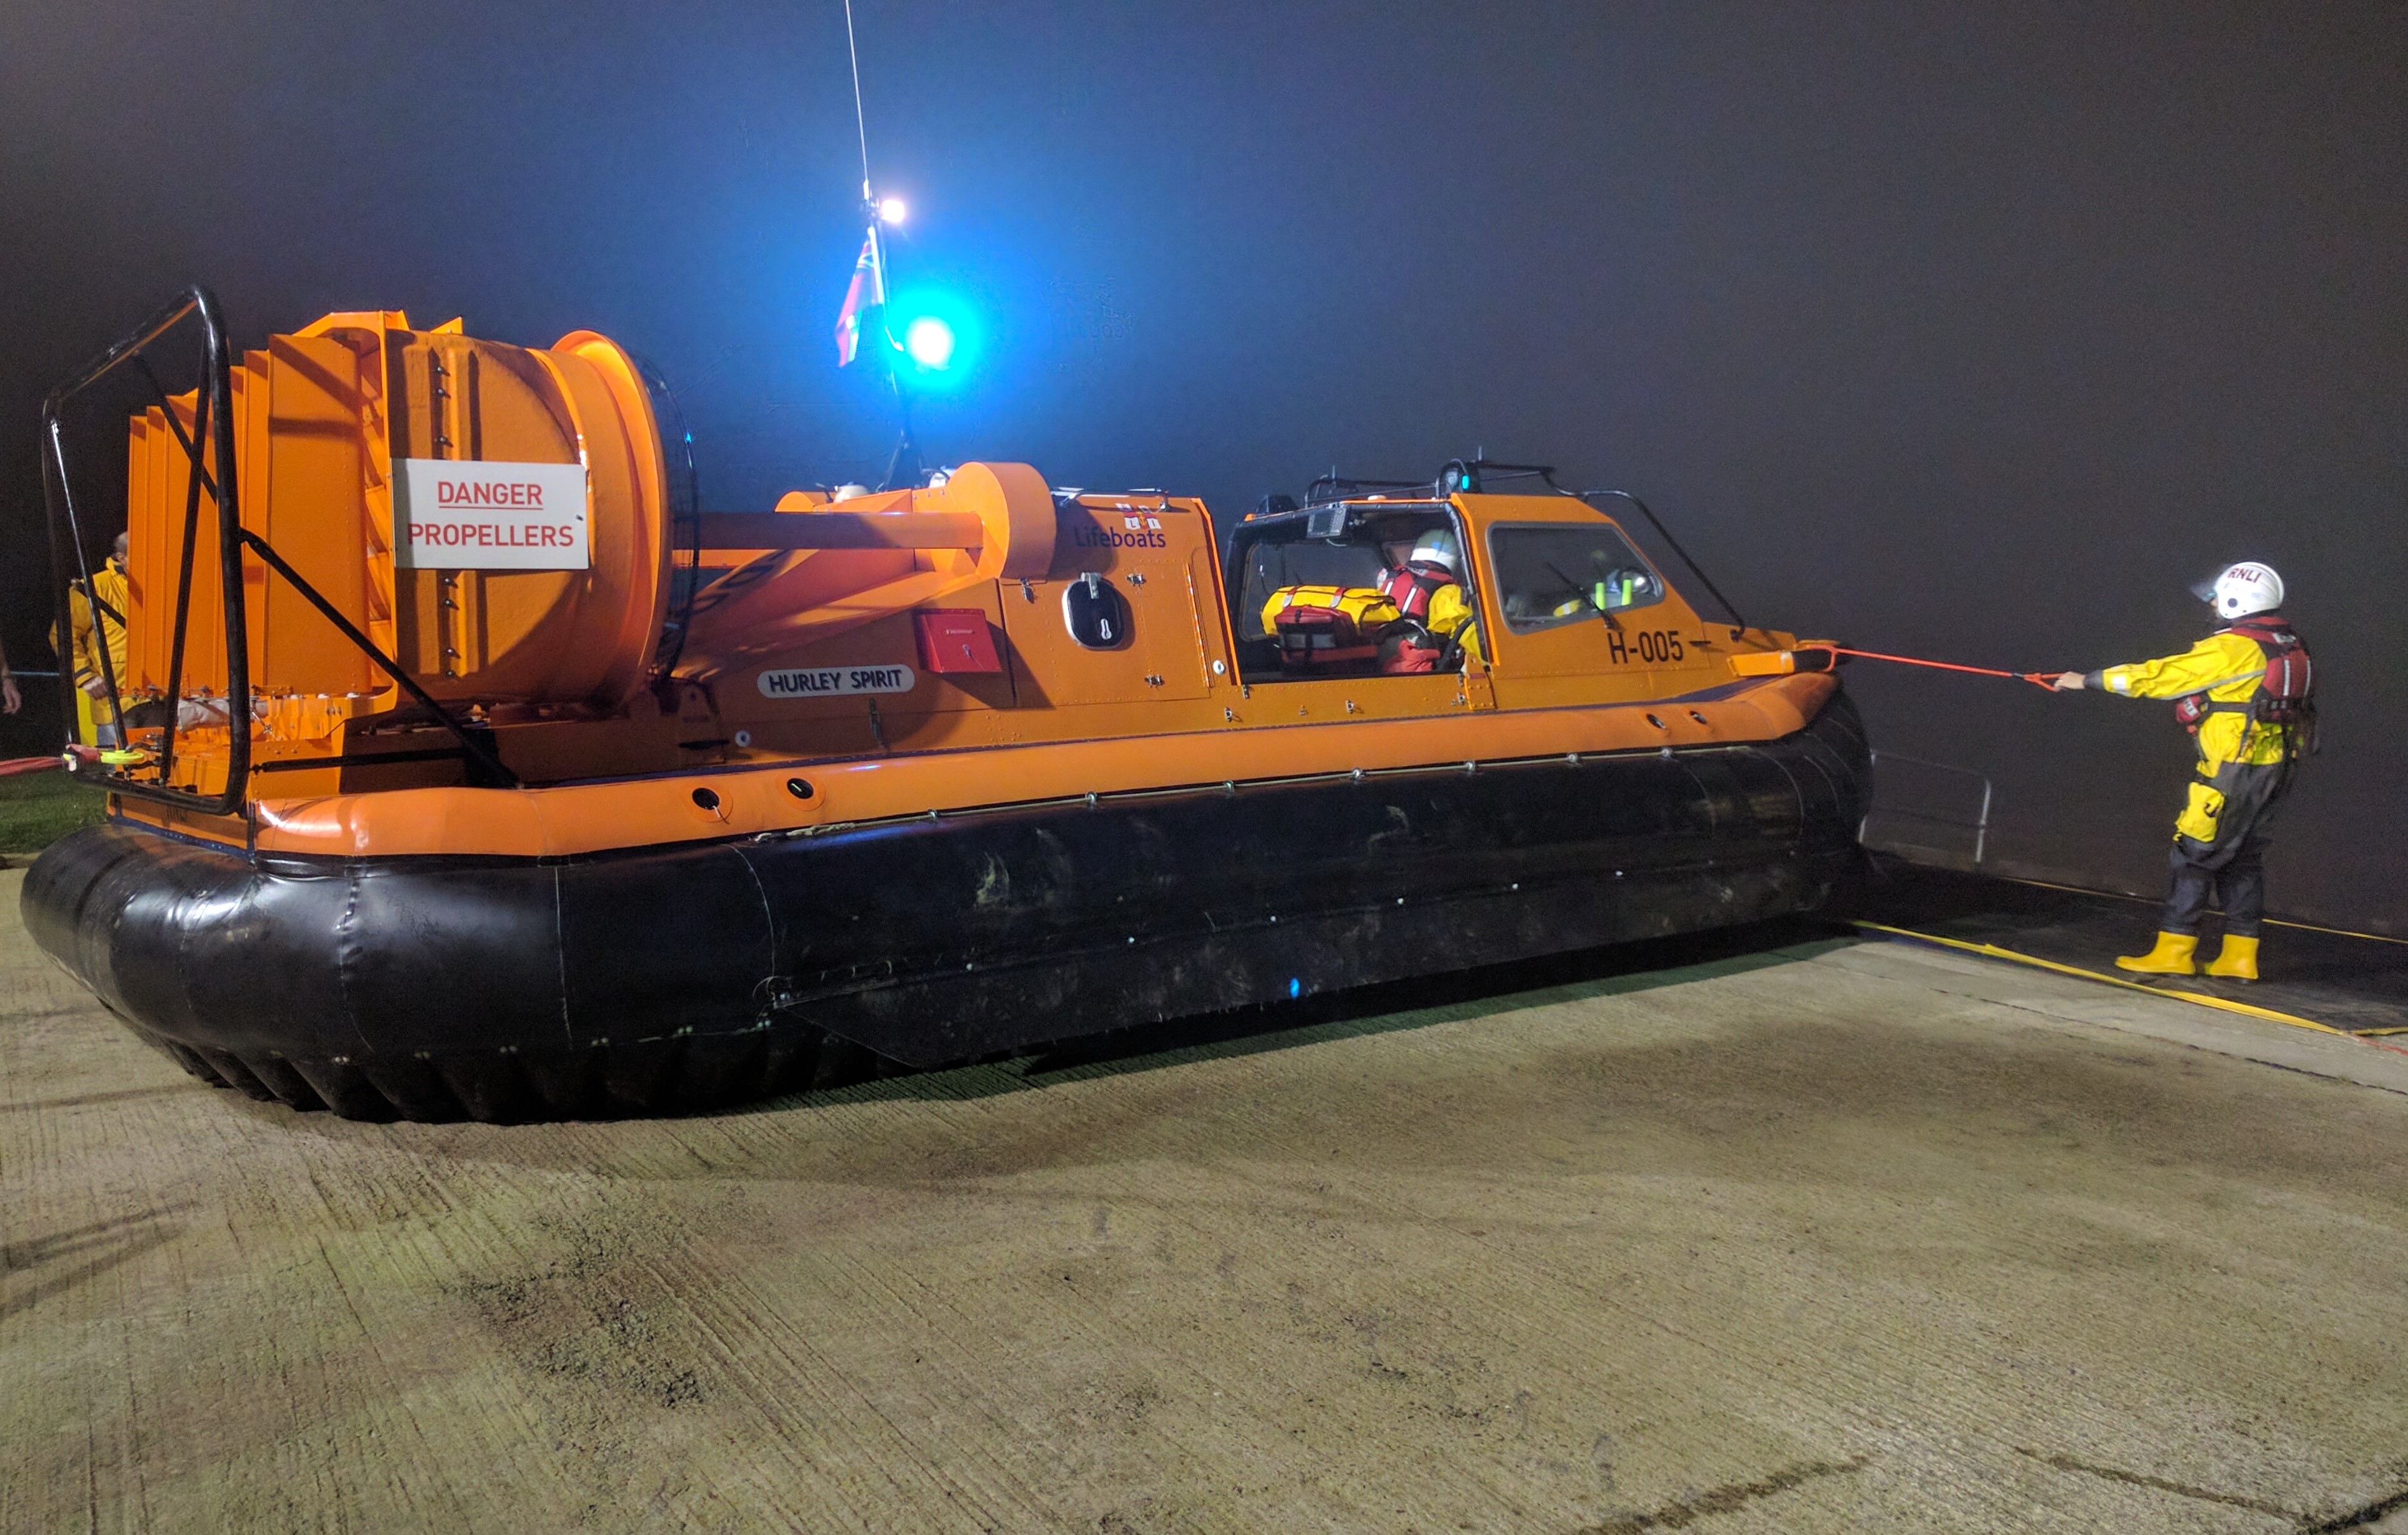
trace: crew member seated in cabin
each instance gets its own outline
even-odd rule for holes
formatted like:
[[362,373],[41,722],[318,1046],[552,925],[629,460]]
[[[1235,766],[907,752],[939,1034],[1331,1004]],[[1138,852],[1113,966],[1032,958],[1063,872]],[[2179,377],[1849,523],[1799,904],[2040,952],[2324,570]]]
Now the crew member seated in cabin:
[[[1472,622],[1473,609],[1461,580],[1461,553],[1453,530],[1439,527],[1422,535],[1383,578],[1379,588],[1397,607],[1399,618],[1383,632],[1378,647],[1379,670],[1384,675],[1417,674],[1434,670],[1449,641]],[[1477,630],[1465,637],[1467,653],[1476,654]]]
[[1259,670],[1268,662],[1281,678],[1428,674],[1459,667],[1466,657],[1482,655],[1480,628],[1458,534],[1433,509],[1383,506],[1370,509],[1307,508],[1310,520],[1291,512],[1271,526],[1241,530],[1232,556],[1246,601],[1239,660],[1251,680],[1272,681]]
[[[1478,635],[1469,600],[1459,581],[1432,582],[1400,567],[1378,587],[1288,586],[1272,593],[1262,612],[1263,628],[1277,638],[1283,668],[1332,672],[1367,664],[1380,676],[1432,673],[1458,638],[1462,655],[1478,656]],[[1407,611],[1402,601],[1410,601],[1418,611]]]
[[1577,587],[1551,564],[1541,566],[1541,587],[1515,586],[1505,594],[1502,606],[1506,618],[1518,627],[1526,624],[1543,624],[1555,620],[1593,614],[1610,615],[1620,610],[1654,601],[1662,595],[1651,571],[1622,567],[1606,569],[1584,590]]

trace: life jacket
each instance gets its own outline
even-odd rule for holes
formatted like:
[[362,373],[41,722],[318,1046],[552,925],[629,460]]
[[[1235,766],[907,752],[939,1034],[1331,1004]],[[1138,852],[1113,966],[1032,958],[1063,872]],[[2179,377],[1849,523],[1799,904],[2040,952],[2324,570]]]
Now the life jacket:
[[1378,589],[1394,602],[1402,617],[1426,622],[1431,597],[1440,587],[1457,583],[1458,578],[1443,567],[1431,562],[1410,562],[1390,570],[1380,579]]
[[2177,720],[2194,733],[2212,713],[2243,713],[2252,724],[2269,726],[2286,733],[2291,756],[2313,751],[2315,714],[2313,661],[2303,642],[2280,615],[2269,613],[2241,619],[2222,632],[2241,635],[2257,642],[2266,665],[2257,688],[2246,701],[2215,701],[2206,690],[2181,697],[2174,706]]
[[1262,614],[1264,626],[1277,640],[1283,667],[1309,669],[1375,660],[1382,629],[1400,617],[1398,604],[1379,589],[1301,584],[1279,589],[1268,598]]

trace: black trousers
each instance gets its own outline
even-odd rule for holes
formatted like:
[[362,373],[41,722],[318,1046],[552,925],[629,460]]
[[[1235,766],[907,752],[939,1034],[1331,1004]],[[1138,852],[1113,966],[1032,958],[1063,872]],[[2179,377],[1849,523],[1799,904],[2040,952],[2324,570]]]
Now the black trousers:
[[2264,909],[2263,854],[2270,841],[2268,824],[2289,785],[2292,765],[2228,764],[2215,775],[2214,785],[2224,796],[2214,839],[2206,841],[2177,832],[2171,854],[2171,889],[2160,925],[2165,932],[2196,936],[2212,897],[2224,913],[2225,934],[2256,939],[2260,933]]

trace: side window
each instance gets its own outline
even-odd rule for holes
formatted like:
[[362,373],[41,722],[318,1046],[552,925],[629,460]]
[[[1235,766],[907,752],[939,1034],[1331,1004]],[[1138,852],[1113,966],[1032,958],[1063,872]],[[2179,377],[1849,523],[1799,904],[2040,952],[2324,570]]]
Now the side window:
[[1370,502],[1309,508],[1239,530],[1226,564],[1240,679],[1251,684],[1317,678],[1418,675],[1455,667],[1464,655],[1478,655],[1481,637],[1469,599],[1462,535],[1444,504]]
[[1624,537],[1612,524],[1549,524],[1501,525],[1491,530],[1490,543],[1501,611],[1512,632],[1526,633],[1661,601],[1666,592],[1660,579]]
[[1259,640],[1267,638],[1260,614],[1274,592],[1292,586],[1369,587],[1376,583],[1387,569],[1377,547],[1316,539],[1260,540],[1244,547],[1240,554],[1243,574],[1234,615],[1241,640]]

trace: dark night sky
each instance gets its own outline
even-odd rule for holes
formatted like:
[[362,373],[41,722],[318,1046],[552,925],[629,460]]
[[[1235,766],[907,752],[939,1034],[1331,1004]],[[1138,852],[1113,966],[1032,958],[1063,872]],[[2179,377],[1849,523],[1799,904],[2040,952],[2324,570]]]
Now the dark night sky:
[[[874,168],[916,208],[907,269],[972,292],[991,328],[979,379],[924,418],[936,454],[1028,459],[1056,482],[1201,492],[1226,518],[1323,468],[1416,475],[1478,445],[1648,495],[1754,618],[1858,644],[2015,667],[2087,667],[2178,649],[2204,627],[2183,584],[2244,553],[2283,570],[2326,683],[2326,749],[2289,811],[2272,874],[2277,909],[2405,930],[2408,642],[2387,633],[2408,578],[2408,7],[2396,4],[1944,7],[925,5],[861,0]],[[756,507],[781,486],[875,474],[889,433],[862,380],[835,371],[829,330],[856,245],[856,162],[839,6],[310,5],[14,7],[1,50],[0,455],[1,630],[20,665],[36,665],[44,588],[33,428],[41,392],[186,280],[213,284],[246,341],[335,308],[392,307],[523,343],[589,326],[623,338],[678,382],[697,437],[708,504]],[[1992,772],[2007,855],[2154,889],[2186,748],[2159,707],[1857,667],[1850,675],[1885,746]]]

